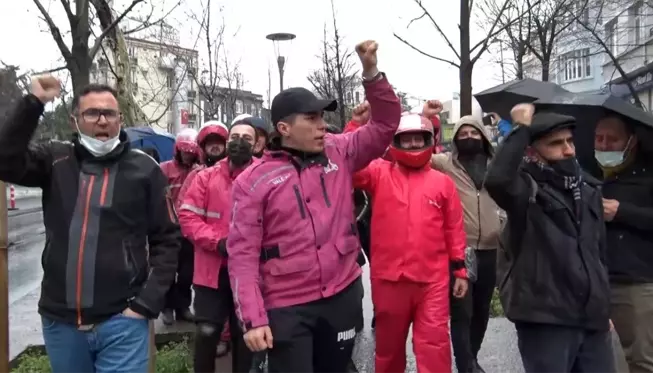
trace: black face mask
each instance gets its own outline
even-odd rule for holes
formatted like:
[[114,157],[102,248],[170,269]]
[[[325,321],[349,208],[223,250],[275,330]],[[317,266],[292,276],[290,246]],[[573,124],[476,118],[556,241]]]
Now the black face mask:
[[227,155],[230,161],[237,167],[241,167],[245,165],[251,161],[253,155],[252,151],[252,147],[250,143],[241,138],[239,138],[229,142],[227,145]]
[[206,155],[205,160],[205,164],[210,167],[214,165],[218,162],[226,157],[226,152],[224,152],[218,156]]
[[579,175],[580,171],[579,165],[575,157],[568,158],[556,161],[550,161],[548,162],[550,166],[554,171],[562,176],[576,177]]
[[457,149],[459,153],[465,155],[469,155],[478,154],[484,152],[484,145],[482,139],[470,138],[463,139],[456,139],[455,142]]

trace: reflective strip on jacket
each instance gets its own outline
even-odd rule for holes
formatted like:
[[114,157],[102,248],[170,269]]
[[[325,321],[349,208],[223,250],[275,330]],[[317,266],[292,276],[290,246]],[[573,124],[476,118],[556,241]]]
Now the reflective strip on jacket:
[[178,203],[179,193],[182,186],[189,173],[193,170],[193,166],[189,167],[181,165],[179,162],[174,159],[173,160],[167,161],[160,164],[160,168],[168,179],[168,189],[171,197],[176,206]]
[[380,160],[376,160],[354,176],[354,187],[364,190],[371,194],[372,206],[371,231],[371,277],[393,281],[397,281],[402,277],[415,282],[434,282],[449,278],[450,264],[455,270],[453,274],[457,277],[466,278],[466,272],[464,267],[466,240],[463,223],[463,212],[456,188],[450,177],[438,171],[432,170],[429,164],[419,170],[409,170],[396,163]]
[[218,276],[223,260],[218,250],[218,242],[227,237],[231,213],[231,188],[233,180],[242,170],[230,172],[229,168],[228,159],[225,158],[214,166],[196,173],[184,194],[178,209],[178,215],[183,235],[193,243],[195,252],[194,262],[193,284],[218,289]]
[[306,303],[337,294],[361,275],[357,261],[360,246],[356,233],[351,192],[353,173],[365,167],[374,159],[380,157],[391,142],[399,123],[401,106],[388,80],[384,77],[374,82],[364,84],[367,98],[371,106],[372,120],[368,125],[352,133],[337,135],[327,134],[325,138],[325,154],[328,159],[328,165],[313,164],[298,168],[298,161],[283,152],[266,152],[261,163],[247,169],[235,182],[233,188],[233,219],[228,238],[229,269],[237,314],[245,330],[268,324],[266,310]]

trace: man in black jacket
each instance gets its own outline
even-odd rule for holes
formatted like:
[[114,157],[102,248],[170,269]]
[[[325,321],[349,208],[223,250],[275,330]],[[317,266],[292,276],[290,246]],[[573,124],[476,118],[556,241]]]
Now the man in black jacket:
[[529,104],[521,104],[512,109],[512,120],[519,125],[505,140],[492,161],[485,180],[485,186],[491,196],[506,213],[508,221],[501,238],[501,259],[508,261],[508,270],[500,285],[501,299],[506,315],[516,326],[519,348],[526,373],[567,372],[615,372],[611,343],[609,312],[609,287],[605,259],[605,228],[598,182],[582,171],[576,159],[572,134],[575,118],[552,113],[539,113],[533,117],[534,107]]
[[603,174],[603,209],[606,222],[608,263],[611,287],[611,317],[624,349],[630,372],[653,372],[653,173],[653,166],[640,146],[637,134],[631,126],[627,125],[625,119],[617,116],[608,116],[598,121],[595,136],[595,156]]
[[148,372],[148,320],[157,317],[163,305],[165,295],[175,276],[179,246],[180,231],[171,201],[166,194],[167,181],[157,164],[143,152],[130,149],[125,132],[120,130],[121,119],[116,92],[108,86],[91,85],[83,89],[74,99],[71,121],[77,130],[72,142],[53,141],[38,145],[29,145],[45,105],[59,95],[60,83],[51,77],[33,79],[32,92],[20,101],[7,121],[0,125],[0,180],[29,187],[40,187],[43,191],[43,208],[46,239],[42,262],[44,272],[39,303],[45,345],[54,373],[75,372]]

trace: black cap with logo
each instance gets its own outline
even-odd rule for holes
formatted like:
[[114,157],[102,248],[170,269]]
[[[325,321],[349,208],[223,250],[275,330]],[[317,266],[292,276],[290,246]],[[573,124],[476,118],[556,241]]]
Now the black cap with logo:
[[324,111],[335,111],[337,108],[337,100],[319,99],[311,92],[305,88],[297,87],[295,88],[289,88],[282,91],[274,97],[271,106],[271,119],[274,127],[276,128],[277,123],[287,117],[294,114],[303,114],[314,113]]

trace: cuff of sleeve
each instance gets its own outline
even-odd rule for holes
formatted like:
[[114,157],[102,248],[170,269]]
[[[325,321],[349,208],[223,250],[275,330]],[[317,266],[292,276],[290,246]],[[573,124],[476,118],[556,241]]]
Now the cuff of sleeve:
[[465,268],[461,268],[463,269],[454,270],[453,274],[455,278],[468,279],[467,272]]
[[363,78],[363,84],[364,86],[368,86],[376,84],[385,80],[386,80],[386,76],[385,73],[379,71],[377,74],[372,77],[368,79]]
[[630,221],[630,217],[632,212],[630,204],[620,202],[619,206],[613,220],[614,221],[616,222],[627,223]]
[[468,279],[467,273],[464,260],[453,260],[451,263],[451,267],[454,277],[458,278],[467,279]]
[[269,325],[268,317],[264,314],[263,314],[259,316],[259,317],[247,320],[245,320],[242,324],[242,328],[244,333],[245,333],[250,330],[256,328]]
[[39,98],[33,94],[29,93],[31,94],[29,94],[25,96],[25,101],[29,104],[27,105],[38,107],[42,112],[44,109],[45,105],[41,102]]
[[148,308],[136,300],[134,300],[129,303],[129,308],[133,311],[139,314],[144,316],[149,319],[154,319],[158,317],[158,312],[156,313],[152,311]]
[[218,240],[217,248],[220,255],[224,258],[228,258],[228,254],[226,242],[227,242],[226,238],[225,238]]

